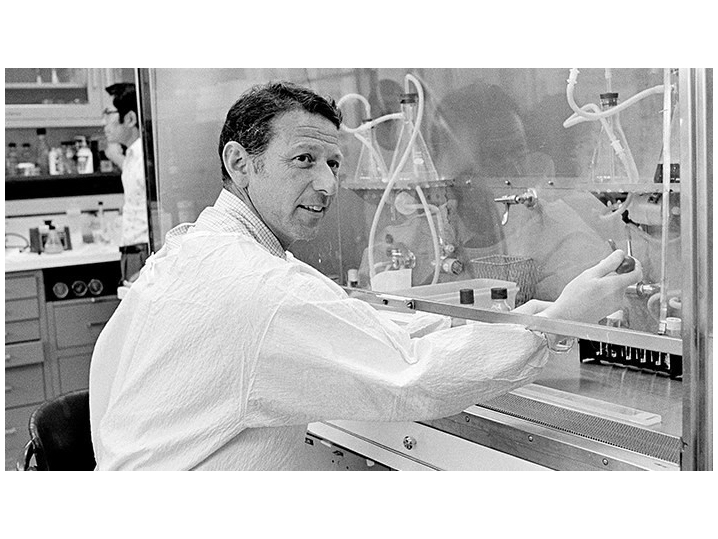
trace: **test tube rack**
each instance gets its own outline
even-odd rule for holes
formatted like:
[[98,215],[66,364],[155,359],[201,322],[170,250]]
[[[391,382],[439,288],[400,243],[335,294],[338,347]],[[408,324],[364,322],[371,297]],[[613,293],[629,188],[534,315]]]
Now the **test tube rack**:
[[682,356],[651,350],[636,348],[629,346],[579,339],[579,358],[582,363],[591,363],[625,368],[668,377],[678,380],[682,380]]

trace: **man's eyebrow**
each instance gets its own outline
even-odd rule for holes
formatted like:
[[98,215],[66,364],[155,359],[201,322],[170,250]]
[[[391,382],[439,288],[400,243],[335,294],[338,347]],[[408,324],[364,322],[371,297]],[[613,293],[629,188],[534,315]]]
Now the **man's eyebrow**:
[[328,154],[335,156],[344,157],[339,147],[338,143],[319,142],[311,140],[300,140],[290,145],[290,148],[294,150],[301,149],[308,149],[324,151],[329,146],[334,147],[328,149]]

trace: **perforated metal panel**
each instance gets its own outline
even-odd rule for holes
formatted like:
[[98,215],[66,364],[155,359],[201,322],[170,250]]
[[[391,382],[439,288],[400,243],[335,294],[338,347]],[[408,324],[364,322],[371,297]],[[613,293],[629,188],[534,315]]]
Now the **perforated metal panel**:
[[676,464],[680,463],[681,442],[679,438],[591,415],[511,394],[507,394],[478,405],[482,407],[538,424],[628,450]]

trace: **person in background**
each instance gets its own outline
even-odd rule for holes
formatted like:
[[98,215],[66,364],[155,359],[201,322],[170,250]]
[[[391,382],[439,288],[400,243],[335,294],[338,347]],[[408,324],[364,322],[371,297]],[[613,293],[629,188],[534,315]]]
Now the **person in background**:
[[132,283],[137,279],[140,270],[149,256],[149,240],[145,175],[142,143],[140,135],[138,108],[135,85],[131,83],[117,83],[106,88],[106,92],[112,97],[113,107],[103,110],[104,130],[107,141],[106,155],[122,170],[121,177],[124,195],[122,214],[122,232],[120,248],[121,254],[121,283]]
[[[338,174],[343,158],[339,144],[340,113],[333,100],[291,83],[273,83],[250,88],[230,109],[218,143],[223,186],[215,204],[203,210],[194,223],[184,223],[169,231],[162,249],[152,256],[98,338],[92,357],[89,389],[92,439],[98,470],[145,469],[182,470],[306,470],[304,442],[308,423],[321,420],[416,421],[444,417],[533,381],[548,360],[552,338],[517,324],[474,324],[452,327],[447,317],[418,313],[406,327],[401,327],[386,313],[348,295],[343,288],[287,251],[294,241],[314,239],[338,189]],[[619,249],[572,281],[555,303],[530,301],[516,310],[540,316],[594,322],[614,311],[627,286],[641,279],[640,264],[630,274],[615,273],[625,254]]]

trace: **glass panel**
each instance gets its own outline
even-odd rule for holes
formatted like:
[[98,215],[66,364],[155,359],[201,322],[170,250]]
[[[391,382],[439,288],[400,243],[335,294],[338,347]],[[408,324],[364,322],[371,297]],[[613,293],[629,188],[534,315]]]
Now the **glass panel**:
[[5,68],[5,105],[86,105],[89,101],[88,76],[89,70],[80,68]]
[[[437,283],[448,287],[440,300],[459,305],[459,289],[474,278],[508,281],[509,302],[516,305],[530,299],[555,300],[568,281],[612,252],[612,244],[631,253],[644,267],[644,287],[627,292],[621,314],[600,323],[652,334],[664,332],[666,317],[681,317],[679,169],[665,188],[657,174],[663,153],[664,69],[582,69],[575,79],[572,93],[575,105],[594,115],[613,107],[615,115],[583,122],[568,102],[566,69],[159,69],[153,71],[154,98],[153,123],[156,135],[159,212],[153,218],[156,249],[169,228],[180,221],[192,221],[204,207],[213,203],[222,186],[216,145],[226,112],[241,93],[255,83],[287,78],[337,99],[352,93],[363,95],[341,101],[345,125],[352,128],[390,114],[396,116],[373,127],[373,137],[363,137],[373,148],[374,161],[358,172],[359,158],[366,145],[350,132],[341,132],[344,161],[339,192],[317,241],[292,245],[294,254],[343,285],[358,272],[358,287],[391,290]],[[550,361],[539,385],[660,415],[662,420],[650,429],[680,437],[681,387],[676,366],[680,358],[656,351],[584,340],[569,353]],[[423,109],[420,121],[416,110],[411,112],[425,143],[410,158],[425,165],[424,149],[432,159],[439,178],[412,181],[400,179],[387,191],[402,128],[401,113],[412,99],[402,95],[418,91],[406,75],[410,72],[421,87]],[[487,281],[475,281],[477,298],[488,299]],[[680,163],[680,148],[675,138],[669,156],[671,163]],[[678,111],[676,88],[670,93],[673,110]],[[380,160],[388,170],[381,178]],[[671,84],[676,84],[676,73],[669,73]],[[614,153],[596,151],[606,147]]]

